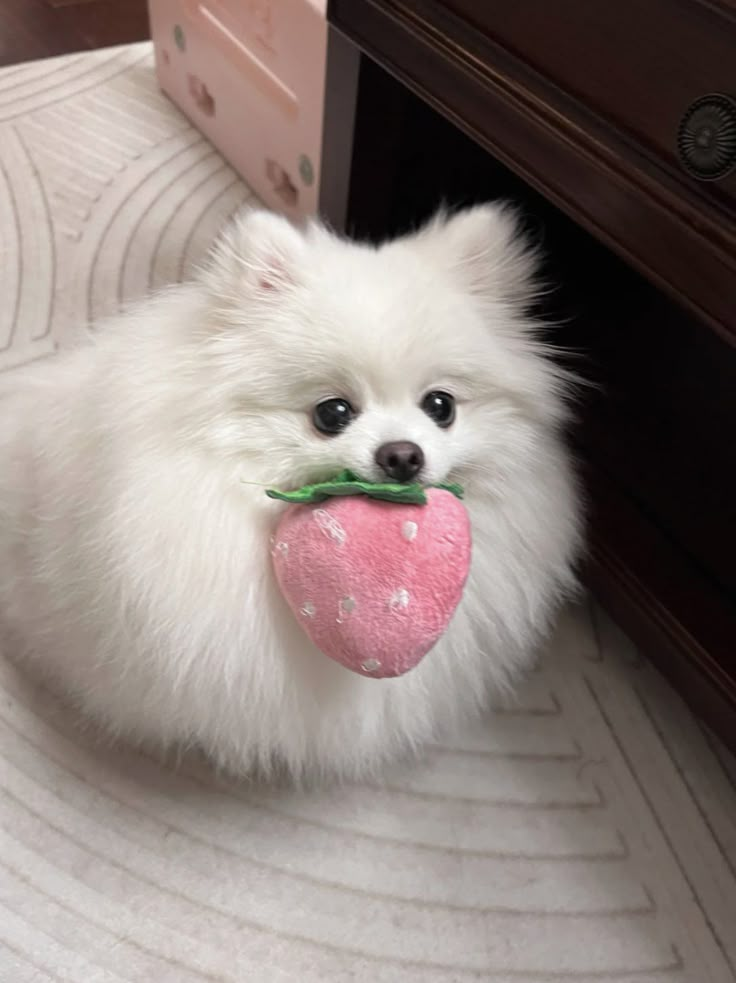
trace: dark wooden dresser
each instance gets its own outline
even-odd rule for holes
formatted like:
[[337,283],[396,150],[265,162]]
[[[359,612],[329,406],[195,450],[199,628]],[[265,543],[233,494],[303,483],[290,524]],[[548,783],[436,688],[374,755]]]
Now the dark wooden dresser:
[[579,353],[574,366],[595,384],[582,395],[579,425],[574,433],[590,497],[590,554],[583,575],[601,601],[711,726],[733,747],[736,741],[736,6],[732,0],[488,0],[331,0],[327,101],[321,206],[332,225],[361,237],[378,238],[415,225],[443,200],[458,204],[502,196],[521,203],[531,234],[550,257],[547,275],[558,286],[545,308],[552,340]]

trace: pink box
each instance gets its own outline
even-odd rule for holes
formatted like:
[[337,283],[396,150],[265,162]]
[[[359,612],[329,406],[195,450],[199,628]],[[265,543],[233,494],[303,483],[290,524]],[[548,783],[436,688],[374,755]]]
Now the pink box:
[[326,0],[148,0],[159,85],[228,160],[267,205],[296,218],[316,212],[318,204],[327,38]]

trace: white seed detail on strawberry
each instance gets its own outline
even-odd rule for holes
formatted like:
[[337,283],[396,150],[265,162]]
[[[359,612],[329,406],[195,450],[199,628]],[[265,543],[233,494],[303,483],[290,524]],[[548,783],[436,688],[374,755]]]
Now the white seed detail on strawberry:
[[341,545],[346,541],[346,534],[344,529],[338,521],[324,508],[313,509],[313,517],[318,526],[325,535]]
[[401,588],[394,591],[391,596],[389,602],[389,606],[392,611],[400,610],[409,607],[410,597],[409,593],[405,588]]
[[319,505],[291,505],[280,519],[272,554],[275,571],[284,597],[311,641],[326,655],[361,675],[379,678],[401,675],[416,666],[444,633],[460,601],[469,570],[471,547],[470,527],[467,512],[457,496],[443,489],[428,489],[425,504],[400,504],[359,496],[334,497]]

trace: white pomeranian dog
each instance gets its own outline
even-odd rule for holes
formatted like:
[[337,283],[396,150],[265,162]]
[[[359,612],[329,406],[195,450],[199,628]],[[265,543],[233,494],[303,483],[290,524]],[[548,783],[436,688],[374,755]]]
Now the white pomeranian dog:
[[[150,746],[199,746],[219,765],[237,773],[286,771],[295,778],[360,777],[478,711],[528,663],[562,599],[572,590],[580,536],[578,494],[563,437],[566,380],[537,341],[526,309],[533,292],[534,263],[507,209],[489,204],[437,218],[420,231],[376,248],[344,241],[315,223],[299,231],[282,218],[262,211],[243,214],[229,227],[195,281],[166,291],[108,323],[78,347],[6,378],[0,404],[0,615],[9,651],[36,668],[114,735]],[[365,480],[457,481],[465,487],[474,543],[471,571],[463,599],[444,637],[413,672],[396,679],[364,679],[323,656],[308,641],[279,592],[272,568],[269,540],[283,505],[266,498],[264,487],[292,488],[331,476],[347,467]],[[411,453],[385,454],[393,443],[411,446]]]

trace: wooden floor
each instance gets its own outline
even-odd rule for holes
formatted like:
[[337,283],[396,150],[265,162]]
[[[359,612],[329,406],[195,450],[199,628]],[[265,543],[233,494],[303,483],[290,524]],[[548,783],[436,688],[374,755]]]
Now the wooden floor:
[[82,50],[143,40],[149,36],[147,0],[0,0],[0,66]]

